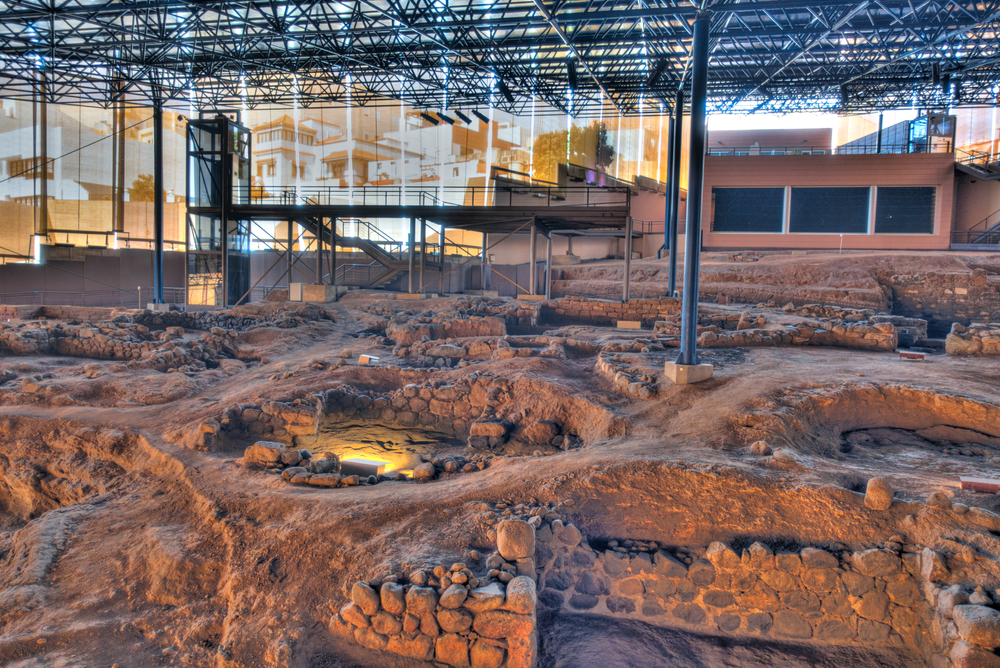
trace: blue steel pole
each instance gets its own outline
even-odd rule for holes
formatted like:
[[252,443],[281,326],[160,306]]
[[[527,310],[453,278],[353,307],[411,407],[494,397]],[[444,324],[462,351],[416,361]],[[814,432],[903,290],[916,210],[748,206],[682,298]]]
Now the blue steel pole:
[[164,304],[163,250],[164,222],[163,195],[164,191],[163,158],[163,106],[161,100],[157,99],[154,102],[153,118],[154,202],[153,216],[154,228],[154,292],[153,301],[157,304]]
[[669,239],[668,243],[669,257],[668,292],[670,297],[677,295],[677,283],[679,196],[680,185],[683,121],[684,92],[682,87],[676,92],[674,118],[670,140],[668,173],[672,175],[669,179],[668,189],[669,207]]
[[677,365],[698,365],[697,340],[701,222],[704,181],[704,157],[706,141],[708,51],[710,12],[701,11],[695,21],[692,49],[692,77],[691,122],[689,152],[687,214],[680,350]]

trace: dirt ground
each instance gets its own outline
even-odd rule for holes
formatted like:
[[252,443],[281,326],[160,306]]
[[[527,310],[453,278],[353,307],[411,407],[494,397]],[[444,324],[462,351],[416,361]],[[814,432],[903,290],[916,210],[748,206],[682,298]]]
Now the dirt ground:
[[[765,537],[775,545],[838,545],[851,550],[883,545],[894,534],[942,550],[969,543],[989,558],[976,561],[975,579],[991,592],[1000,585],[1000,543],[973,513],[959,514],[923,505],[928,495],[942,490],[953,502],[997,510],[999,497],[955,491],[957,475],[995,475],[1000,455],[1000,399],[1000,358],[932,356],[921,362],[903,361],[893,354],[834,348],[756,348],[705,351],[718,364],[713,380],[679,387],[662,377],[662,365],[676,354],[672,349],[635,355],[637,363],[659,377],[659,392],[650,400],[631,399],[595,370],[596,356],[485,358],[459,368],[404,370],[413,360],[396,358],[381,336],[368,336],[372,319],[361,307],[440,312],[456,308],[457,297],[403,303],[375,293],[354,292],[328,308],[330,319],[286,329],[264,327],[243,337],[242,361],[195,373],[114,370],[115,361],[98,361],[106,374],[89,380],[80,375],[87,360],[46,355],[1,358],[0,366],[20,376],[45,373],[75,399],[65,406],[48,395],[25,395],[9,380],[0,390],[0,665],[18,668],[184,666],[298,668],[431,665],[350,645],[328,629],[352,582],[382,573],[469,559],[470,549],[486,555],[495,549],[481,504],[560,503],[593,546],[626,539],[703,548],[715,540],[741,546],[752,537]],[[338,490],[293,485],[239,461],[251,440],[224,439],[202,450],[176,436],[238,404],[283,400],[346,385],[394,390],[421,379],[453,381],[484,372],[536,381],[534,394],[514,399],[531,412],[588,404],[612,417],[617,429],[581,433],[581,447],[539,456],[497,456],[486,469],[421,483],[393,481]],[[539,667],[722,666],[923,666],[906,648],[872,648],[705,635],[588,615],[541,616]],[[706,282],[781,285],[781,291],[812,287],[876,291],[875,273],[1000,267],[995,258],[889,254],[824,258],[773,256],[746,266],[705,262]],[[898,492],[889,511],[871,511],[859,501],[867,479],[887,478]],[[636,262],[637,291],[661,294],[663,263]],[[610,265],[567,271],[599,288],[615,279]],[[581,338],[626,340],[643,335],[592,326],[574,334]],[[421,439],[403,434],[398,442],[375,435],[365,446],[407,448]],[[784,451],[783,457],[754,457],[748,446],[761,439]],[[378,355],[380,369],[357,366],[360,354]],[[440,448],[464,453],[466,446],[450,443]],[[344,366],[309,363],[343,359]]]

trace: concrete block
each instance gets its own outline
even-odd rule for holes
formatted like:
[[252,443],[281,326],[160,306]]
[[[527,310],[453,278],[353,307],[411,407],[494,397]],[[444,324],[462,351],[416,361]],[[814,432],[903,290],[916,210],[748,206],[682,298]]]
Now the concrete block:
[[395,299],[400,300],[418,300],[429,299],[438,297],[438,293],[396,293]]
[[376,356],[368,355],[359,355],[359,365],[368,365],[373,366],[378,364],[380,358]]
[[325,303],[337,301],[340,297],[348,291],[346,286],[321,285],[311,284],[295,284],[299,285],[300,295],[299,301],[314,303]]
[[623,329],[636,330],[641,329],[641,321],[619,320],[617,323],[617,329]]
[[552,255],[552,265],[573,265],[580,264],[581,260],[579,256],[567,254],[562,255]]
[[684,365],[668,362],[665,365],[665,375],[676,384],[690,384],[704,381],[713,377],[714,370],[714,366],[710,364]]
[[147,309],[156,312],[169,312],[171,309],[171,304],[164,303],[160,304],[152,303],[147,303]]
[[294,282],[289,284],[288,296],[288,300],[294,302],[301,302],[303,299],[303,284]]
[[465,290],[463,294],[467,295],[478,296],[486,298],[499,298],[499,292],[495,290]]
[[544,301],[546,296],[542,295],[518,294],[516,298],[519,300],[528,301]]

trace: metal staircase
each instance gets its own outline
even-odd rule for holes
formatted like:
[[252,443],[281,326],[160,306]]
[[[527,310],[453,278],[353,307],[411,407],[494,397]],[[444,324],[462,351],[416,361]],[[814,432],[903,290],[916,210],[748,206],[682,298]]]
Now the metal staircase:
[[997,210],[975,225],[965,230],[952,230],[951,249],[960,250],[989,250],[1000,251],[1000,210]]
[[[344,285],[354,285],[370,288],[380,288],[384,287],[409,269],[409,251],[407,243],[392,238],[379,228],[366,220],[355,218],[341,218],[336,220],[338,245],[342,247],[359,249],[373,260],[367,264],[348,264],[337,267],[336,283]],[[436,272],[441,271],[442,259],[439,252],[428,252],[424,261],[425,270]],[[419,245],[415,249],[415,267],[420,265],[420,250]]]

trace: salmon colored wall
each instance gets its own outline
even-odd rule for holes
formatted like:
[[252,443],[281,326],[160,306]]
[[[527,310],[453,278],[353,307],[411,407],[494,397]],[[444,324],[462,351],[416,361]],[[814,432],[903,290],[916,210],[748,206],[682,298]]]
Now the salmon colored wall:
[[713,187],[854,186],[937,186],[935,233],[930,235],[887,235],[845,234],[842,241],[844,249],[913,250],[937,250],[949,248],[952,223],[954,192],[954,155],[949,153],[929,154],[781,156],[708,156],[705,160],[705,177],[703,221],[705,249],[835,249],[841,246],[840,234],[762,234],[716,233],[710,231],[713,217],[711,193]]

